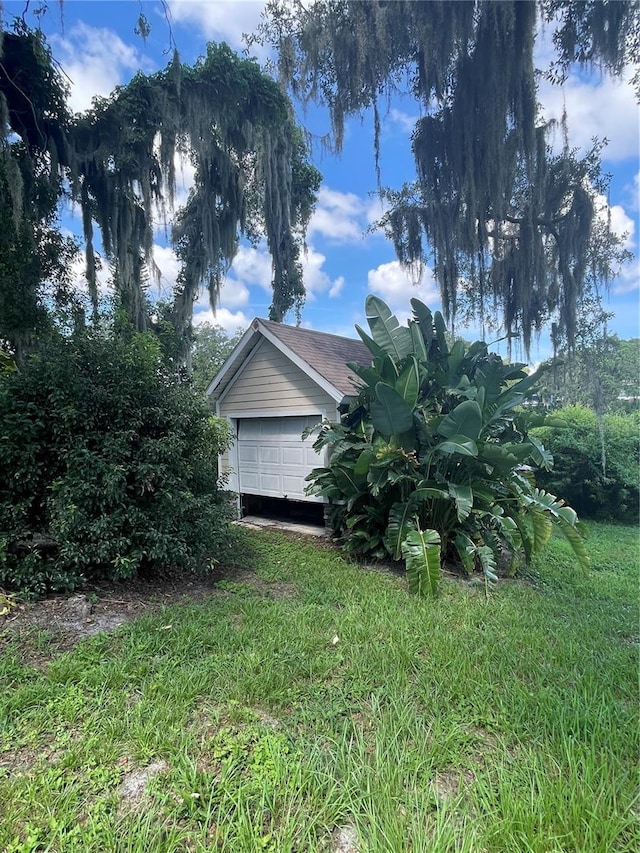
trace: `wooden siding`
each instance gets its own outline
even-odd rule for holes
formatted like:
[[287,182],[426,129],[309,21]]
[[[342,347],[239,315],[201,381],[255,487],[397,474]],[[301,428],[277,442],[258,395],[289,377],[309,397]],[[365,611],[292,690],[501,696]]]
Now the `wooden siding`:
[[327,415],[331,419],[335,418],[336,403],[330,396],[268,341],[263,341],[257,348],[248,362],[219,402],[220,415],[224,417],[231,414],[241,415],[242,412],[261,412],[264,416],[275,415],[284,415],[310,409]]

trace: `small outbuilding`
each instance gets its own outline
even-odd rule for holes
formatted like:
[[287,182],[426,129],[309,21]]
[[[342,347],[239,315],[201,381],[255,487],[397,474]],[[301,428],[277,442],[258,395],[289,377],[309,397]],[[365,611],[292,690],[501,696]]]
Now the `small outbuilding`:
[[238,493],[241,513],[259,512],[264,504],[283,501],[322,505],[322,499],[305,494],[305,478],[313,468],[322,466],[326,460],[313,450],[314,435],[303,440],[302,431],[326,418],[339,420],[339,411],[357,392],[353,375],[346,363],[370,364],[371,354],[362,341],[255,318],[206,391],[217,415],[229,421],[235,439],[230,450],[220,458],[220,470],[229,472],[229,488]]

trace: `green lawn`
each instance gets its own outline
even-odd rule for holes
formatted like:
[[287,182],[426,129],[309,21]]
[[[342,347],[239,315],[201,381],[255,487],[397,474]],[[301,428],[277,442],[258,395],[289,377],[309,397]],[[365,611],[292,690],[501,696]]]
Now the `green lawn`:
[[593,571],[579,570],[565,544],[554,540],[527,580],[501,583],[487,601],[482,587],[445,579],[437,601],[409,597],[402,576],[363,569],[315,543],[265,532],[251,534],[246,552],[255,572],[243,582],[223,582],[221,593],[196,604],[177,606],[81,643],[73,652],[58,656],[41,671],[21,664],[19,648],[10,645],[0,662],[0,850],[10,853],[33,851],[159,851],[318,851],[334,849],[338,828],[349,828],[360,852],[522,851],[639,851],[640,809],[637,799],[638,737],[638,536],[632,528],[592,525]]

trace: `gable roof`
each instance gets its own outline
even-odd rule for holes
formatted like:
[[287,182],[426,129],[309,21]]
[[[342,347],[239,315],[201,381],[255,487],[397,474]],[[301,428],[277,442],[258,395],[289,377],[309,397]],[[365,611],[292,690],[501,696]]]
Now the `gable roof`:
[[344,397],[358,394],[352,373],[347,366],[347,362],[352,361],[365,366],[371,362],[372,356],[365,344],[361,341],[313,330],[285,325],[256,317],[225,363],[207,389],[207,394],[213,402],[219,398],[238,372],[252,351],[262,339],[267,339],[309,376],[339,403]]

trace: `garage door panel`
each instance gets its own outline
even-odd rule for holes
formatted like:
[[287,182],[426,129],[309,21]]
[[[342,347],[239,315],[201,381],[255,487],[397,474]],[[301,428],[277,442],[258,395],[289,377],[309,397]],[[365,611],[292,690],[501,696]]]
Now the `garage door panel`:
[[301,482],[299,476],[288,476],[284,474],[282,476],[282,487],[286,496],[290,498],[294,497],[299,498],[304,496],[304,492],[301,489]]
[[305,478],[310,471],[322,464],[322,456],[313,450],[313,435],[303,442],[301,436],[303,430],[322,419],[318,416],[243,419],[238,422],[238,444],[239,492],[317,502],[323,499],[305,495]]
[[281,481],[280,475],[276,474],[262,473],[260,476],[260,486],[263,494],[267,494],[279,490]]
[[256,445],[243,442],[239,442],[238,449],[239,463],[243,463],[258,464],[258,446]]
[[257,472],[248,472],[241,469],[239,479],[240,485],[239,492],[252,493],[259,493],[259,477]]
[[259,448],[260,464],[273,464],[277,465],[280,464],[280,448],[276,446],[260,445]]
[[305,448],[298,446],[283,445],[281,449],[282,451],[282,464],[284,465],[303,466],[306,462],[306,458]]
[[317,453],[312,447],[304,447],[304,464],[307,468],[311,469],[322,466],[323,461],[322,454]]

